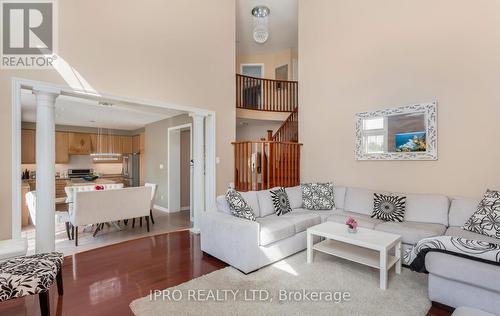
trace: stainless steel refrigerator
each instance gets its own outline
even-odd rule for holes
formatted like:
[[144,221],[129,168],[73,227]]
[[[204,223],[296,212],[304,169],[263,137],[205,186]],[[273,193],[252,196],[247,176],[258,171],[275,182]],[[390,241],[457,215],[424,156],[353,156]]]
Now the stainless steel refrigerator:
[[123,156],[123,173],[124,179],[129,187],[136,187],[140,186],[140,154],[127,154]]

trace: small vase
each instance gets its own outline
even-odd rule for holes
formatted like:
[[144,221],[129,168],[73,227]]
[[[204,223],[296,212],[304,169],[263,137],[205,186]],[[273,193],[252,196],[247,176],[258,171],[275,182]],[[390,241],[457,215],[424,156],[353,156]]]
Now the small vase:
[[356,233],[357,232],[357,228],[352,228],[348,226],[347,225],[347,229],[349,233]]

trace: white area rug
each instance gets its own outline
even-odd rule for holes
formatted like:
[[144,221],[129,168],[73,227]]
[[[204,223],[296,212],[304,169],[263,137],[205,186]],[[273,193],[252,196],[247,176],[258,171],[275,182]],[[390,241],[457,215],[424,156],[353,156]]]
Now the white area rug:
[[[315,253],[314,264],[306,264],[306,252],[302,252],[250,274],[246,275],[231,267],[225,268],[161,292],[166,296],[151,300],[150,296],[133,301],[130,306],[135,315],[315,315],[409,315],[425,316],[431,305],[427,293],[427,275],[415,273],[403,267],[401,275],[396,275],[393,268],[390,272],[388,287],[386,291],[379,289],[379,274],[378,270],[321,253]],[[350,300],[340,302],[333,292],[349,292]],[[315,293],[322,298],[318,301],[304,300],[303,290],[307,290],[310,299]],[[264,300],[251,300],[254,294]],[[292,300],[282,300],[286,297],[292,296]]]

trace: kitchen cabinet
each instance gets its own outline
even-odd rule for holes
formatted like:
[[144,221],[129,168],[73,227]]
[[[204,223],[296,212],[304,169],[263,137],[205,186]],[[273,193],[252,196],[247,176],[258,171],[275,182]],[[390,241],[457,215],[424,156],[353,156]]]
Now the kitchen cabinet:
[[36,164],[36,135],[35,130],[22,129],[21,134],[21,164]]
[[133,137],[127,136],[122,136],[120,137],[121,141],[121,145],[122,153],[125,154],[131,154],[134,152],[133,149]]
[[56,148],[55,147],[56,153],[55,157],[57,165],[58,164],[64,164],[69,162],[69,136],[67,132],[56,132],[56,140],[55,144]]
[[135,135],[134,137],[133,135],[132,141],[133,153],[140,153],[140,135]]
[[91,153],[91,134],[83,133],[69,133],[69,154],[74,155],[87,155]]

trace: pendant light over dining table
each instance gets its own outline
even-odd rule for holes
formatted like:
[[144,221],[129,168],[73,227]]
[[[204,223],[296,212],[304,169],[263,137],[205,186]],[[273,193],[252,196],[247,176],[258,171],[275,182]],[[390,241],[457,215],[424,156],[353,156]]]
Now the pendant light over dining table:
[[[94,161],[117,161],[123,155],[117,152],[117,148],[114,148],[114,143],[111,129],[107,128],[98,128],[96,148],[96,152],[92,153],[91,155]],[[112,103],[104,102],[99,102],[99,105],[105,107],[112,107],[113,105]]]

